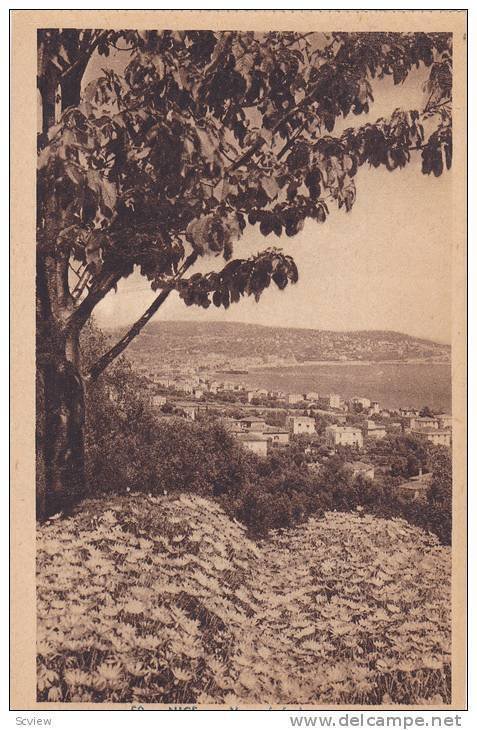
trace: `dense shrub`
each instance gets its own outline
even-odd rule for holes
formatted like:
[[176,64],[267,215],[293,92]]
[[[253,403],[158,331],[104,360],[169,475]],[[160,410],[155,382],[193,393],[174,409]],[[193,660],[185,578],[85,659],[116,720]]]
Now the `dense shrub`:
[[430,489],[427,498],[428,512],[429,510],[428,520],[430,529],[437,535],[444,544],[450,544],[452,532],[452,462],[451,457],[447,449],[440,447],[435,453],[432,459],[432,465],[433,475]]
[[169,420],[159,420],[155,429],[156,443],[154,457],[156,484],[152,491],[160,492],[172,490],[189,491],[206,496],[219,496],[223,494],[234,494],[248,483],[254,472],[255,457],[244,450],[223,427],[219,422],[213,420],[199,423],[188,422],[183,419],[176,418]]
[[253,534],[260,535],[266,534],[270,529],[289,527],[302,521],[311,514],[318,515],[331,506],[331,501],[327,492],[319,488],[316,478],[308,472],[306,466],[297,464],[290,455],[278,454],[258,462],[254,479],[246,489],[236,495],[234,499],[226,498],[223,503],[229,513],[234,515],[248,526]]
[[450,545],[452,537],[452,461],[450,451],[444,447],[440,446],[434,448],[429,454],[429,465],[432,471],[432,482],[424,500],[415,502],[401,504],[401,514],[410,522],[425,528],[437,535],[443,544]]
[[391,476],[407,479],[417,475],[421,466],[424,470],[429,468],[429,462],[432,446],[423,439],[410,434],[389,434],[383,439],[369,440],[366,445],[366,459],[377,466],[382,465],[389,467]]

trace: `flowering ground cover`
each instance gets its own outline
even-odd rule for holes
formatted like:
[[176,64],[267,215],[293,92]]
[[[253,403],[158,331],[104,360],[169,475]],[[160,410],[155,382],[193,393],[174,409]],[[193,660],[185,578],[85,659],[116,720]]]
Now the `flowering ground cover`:
[[272,533],[266,541],[253,543],[240,523],[230,519],[216,503],[196,496],[162,497],[134,496],[85,501],[75,515],[39,526],[37,545],[38,693],[39,701],[252,704],[323,704],[360,703],[440,704],[450,702],[450,548],[440,546],[435,538],[399,519],[388,520],[352,513],[329,513],[295,528]]

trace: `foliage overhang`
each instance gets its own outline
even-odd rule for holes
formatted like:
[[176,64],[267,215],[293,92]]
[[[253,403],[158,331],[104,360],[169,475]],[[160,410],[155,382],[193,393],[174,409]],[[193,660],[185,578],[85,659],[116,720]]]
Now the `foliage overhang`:
[[[60,325],[65,328],[83,325],[99,301],[137,266],[162,300],[175,289],[187,305],[227,307],[247,294],[258,297],[273,282],[281,289],[299,279],[294,259],[272,246],[247,259],[236,256],[236,243],[247,225],[258,226],[262,235],[296,236],[308,218],[324,224],[333,204],[349,212],[356,199],[356,173],[363,164],[395,170],[409,163],[413,152],[421,157],[422,173],[439,176],[451,163],[452,34],[441,33],[277,33],[190,31],[77,31],[47,30],[39,32],[40,58],[38,84],[41,93],[48,78],[53,78],[67,99],[69,82],[84,69],[94,53],[107,56],[112,46],[129,53],[123,76],[106,69],[84,88],[81,99],[64,110],[59,121],[40,136],[38,163],[38,249],[41,255],[68,263],[78,273],[75,284],[64,283],[70,306]],[[425,107],[421,111],[396,109],[390,118],[352,127],[333,137],[334,124],[343,116],[367,114],[373,102],[372,81],[391,75],[394,84],[402,84],[412,70],[423,65],[429,69]],[[226,262],[221,271],[183,276],[193,263],[209,256],[222,257]]]

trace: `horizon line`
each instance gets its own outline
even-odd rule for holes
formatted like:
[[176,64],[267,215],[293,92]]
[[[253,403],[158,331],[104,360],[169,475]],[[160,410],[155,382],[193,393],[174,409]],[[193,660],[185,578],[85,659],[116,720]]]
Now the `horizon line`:
[[[451,347],[451,343],[446,341],[427,336],[410,334],[400,330],[378,328],[344,329],[333,329],[310,327],[302,327],[273,324],[265,324],[258,322],[249,322],[240,320],[224,321],[219,319],[207,321],[194,321],[190,319],[165,319],[157,321],[152,320],[145,325],[144,329],[153,324],[179,324],[204,325],[208,326],[217,324],[231,326],[239,324],[254,327],[262,327],[271,329],[302,330],[310,332],[345,333],[386,332],[400,335],[418,340],[423,340],[448,347]],[[123,325],[103,325],[102,329],[126,329],[131,327],[135,323],[134,321]]]

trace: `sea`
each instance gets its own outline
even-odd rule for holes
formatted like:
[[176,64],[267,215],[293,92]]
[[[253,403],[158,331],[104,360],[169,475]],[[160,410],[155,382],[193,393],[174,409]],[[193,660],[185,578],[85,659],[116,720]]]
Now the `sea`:
[[451,363],[404,362],[340,362],[338,363],[321,363],[252,369],[246,374],[227,374],[226,380],[241,382],[252,388],[257,387],[293,393],[304,393],[308,391],[315,391],[322,395],[337,393],[346,399],[356,396],[367,397],[380,403],[381,407],[392,409],[407,407],[421,408],[427,405],[432,410],[452,413]]

